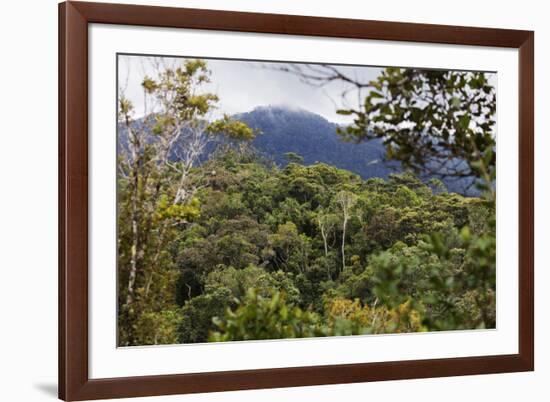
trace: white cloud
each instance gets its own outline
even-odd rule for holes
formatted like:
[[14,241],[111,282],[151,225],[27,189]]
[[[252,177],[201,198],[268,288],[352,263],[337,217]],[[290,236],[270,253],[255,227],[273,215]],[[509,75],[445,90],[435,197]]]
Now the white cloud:
[[[356,104],[355,94],[349,93],[345,99],[341,95],[350,86],[339,81],[332,82],[320,88],[303,82],[295,75],[278,70],[286,63],[209,59],[208,66],[212,73],[210,83],[204,86],[204,90],[216,93],[220,99],[216,114],[233,114],[247,112],[259,106],[282,105],[304,109],[320,115],[333,122],[342,123],[350,122],[350,117],[336,114],[337,108]],[[143,56],[125,56],[119,56],[119,86],[125,89],[125,94],[133,103],[138,115],[143,114],[143,94],[140,84],[145,75],[154,75],[154,69],[151,64],[151,58]],[[376,78],[381,68],[343,66],[339,68],[348,74],[358,77],[365,81]],[[184,59],[165,57],[160,61],[166,65],[174,65]]]

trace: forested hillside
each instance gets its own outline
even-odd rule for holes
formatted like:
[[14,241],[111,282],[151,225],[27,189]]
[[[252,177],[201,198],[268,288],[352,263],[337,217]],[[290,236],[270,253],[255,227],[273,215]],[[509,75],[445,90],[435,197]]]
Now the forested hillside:
[[[370,149],[363,139],[384,140],[387,153],[403,164],[405,172],[366,179],[350,170],[317,161],[310,154],[300,155],[300,149],[319,149],[319,144],[300,138],[300,130],[286,135],[287,126],[277,124],[272,129],[274,138],[288,138],[293,145],[284,155],[284,165],[254,145],[264,135],[263,146],[269,149],[271,139],[254,129],[251,116],[226,116],[214,121],[205,117],[218,101],[217,95],[196,90],[209,79],[206,61],[186,60],[181,67],[159,71],[155,78],[143,77],[144,94],[158,103],[155,111],[134,119],[132,102],[123,96],[119,97],[119,124],[124,127],[118,162],[118,346],[225,341],[489,328],[496,326],[495,189],[494,139],[490,133],[475,126],[491,127],[493,121],[485,116],[475,123],[465,119],[461,102],[481,105],[477,110],[489,116],[486,97],[493,95],[482,74],[388,69],[381,76],[369,98],[354,124],[346,127],[346,135],[355,137],[365,153]],[[417,79],[425,95],[428,81],[435,89],[444,84],[449,92],[458,90],[463,98],[440,106],[414,110],[420,121],[444,127],[411,143],[412,130],[404,136],[400,123],[383,123],[384,130],[362,129],[363,120],[394,118],[377,110],[386,106],[399,117],[402,91],[391,108],[380,101],[383,85],[404,85],[410,93]],[[440,180],[419,180],[418,175],[431,161],[456,159],[465,161],[455,176],[472,175],[477,178],[480,197],[466,197],[448,190]],[[442,115],[435,107],[455,108]],[[454,123],[452,136],[443,131]],[[394,102],[388,91],[387,103]]]
[[[227,148],[198,169],[204,174],[203,188],[198,192],[192,213],[193,224],[170,227],[170,244],[163,256],[163,270],[156,275],[164,280],[158,302],[164,308],[144,315],[138,325],[140,332],[132,343],[142,344],[376,333],[494,327],[494,239],[491,217],[494,211],[485,200],[447,193],[439,181],[426,186],[411,174],[394,175],[388,180],[377,179],[363,180],[355,174],[323,164],[303,165],[291,163],[283,169],[268,164],[253,153]],[[155,219],[168,219],[170,214],[181,213],[160,206]]]
[[[343,141],[336,133],[339,126],[314,113],[305,110],[280,106],[261,106],[251,111],[233,116],[237,120],[244,122],[259,134],[250,142],[257,152],[283,168],[289,162],[288,153],[297,153],[305,164],[324,163],[353,172],[365,179],[374,177],[387,178],[390,174],[404,172],[403,168],[399,162],[387,158],[385,145],[381,139],[373,139],[358,143],[351,141]],[[450,191],[468,195],[480,195],[478,189],[471,185],[475,175],[467,175],[463,177],[439,177],[436,173],[421,175],[423,181],[427,181],[431,178],[440,178]],[[221,145],[226,144],[228,140],[221,135],[210,140],[197,163],[202,163]],[[171,158],[176,161],[178,152],[186,148],[185,137],[181,137],[171,150]],[[119,139],[122,147],[127,148],[127,135],[122,125]]]
[[309,111],[281,106],[259,107],[249,112],[234,116],[259,132],[252,144],[260,153],[272,159],[278,166],[285,166],[289,161],[285,154],[290,152],[295,153],[303,158],[303,163],[307,165],[319,162],[324,163],[353,172],[364,178],[378,177],[387,178],[390,173],[395,173],[399,171],[399,164],[393,161],[385,160],[386,152],[381,140],[373,140],[361,143],[346,142],[341,140],[336,134],[338,126],[328,121],[324,118]]

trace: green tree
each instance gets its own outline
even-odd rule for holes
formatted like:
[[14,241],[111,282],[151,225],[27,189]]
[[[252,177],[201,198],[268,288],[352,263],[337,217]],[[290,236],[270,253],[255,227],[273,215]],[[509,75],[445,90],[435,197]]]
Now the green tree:
[[181,321],[178,327],[178,340],[182,343],[194,343],[207,341],[209,332],[216,328],[212,319],[223,315],[226,308],[233,303],[231,291],[226,288],[220,287],[208,293],[194,297],[185,303],[181,310]]
[[[121,155],[119,167],[119,324],[121,345],[197,342],[292,337],[389,333],[434,330],[486,328],[495,326],[495,209],[490,195],[484,199],[445,192],[437,182],[424,183],[412,172],[365,180],[350,172],[320,162],[309,166],[291,162],[282,169],[255,152],[247,143],[247,129],[239,124],[229,131],[229,117],[210,124],[206,115],[185,115],[185,126],[207,141],[214,135],[227,134],[208,159],[190,164],[188,172],[174,151],[164,164],[158,153],[168,138],[172,121],[159,119],[161,107],[143,122],[135,119],[131,127],[143,141],[137,153],[140,162],[132,165],[131,153]],[[137,265],[131,304],[127,303],[129,278],[133,261]],[[149,91],[162,86],[160,78],[145,83]],[[134,202],[137,209],[137,231],[133,232]],[[187,95],[202,94],[195,83]],[[137,168],[137,186],[133,180],[132,167]],[[195,99],[195,110],[207,110]],[[138,248],[132,248],[135,232]]]
[[474,175],[484,179],[486,183],[492,183],[495,164],[494,116],[496,109],[496,92],[484,72],[470,72],[393,68],[385,68],[378,78],[362,85],[362,89],[368,92],[360,109],[341,110],[340,113],[354,116],[354,124],[343,129],[341,133],[344,137],[359,140],[369,138],[383,138],[387,146],[388,156],[399,160],[406,166],[418,172],[428,171],[431,175],[444,176],[467,176]]
[[259,296],[264,297],[269,297],[278,292],[284,293],[287,301],[292,304],[298,304],[300,301],[300,292],[294,284],[294,275],[283,271],[267,272],[263,269],[254,265],[250,265],[243,269],[237,269],[230,267],[215,270],[210,273],[206,279],[205,284],[205,293],[210,293],[220,288],[229,289],[233,299],[244,299],[249,289],[255,289]]
[[323,336],[323,332],[320,326],[320,318],[315,313],[304,311],[297,307],[286,304],[284,294],[276,293],[270,298],[261,297],[254,289],[250,289],[243,302],[235,311],[227,310],[225,317],[214,320],[218,330],[211,333],[209,340],[214,342],[225,341],[300,338],[316,336]]
[[285,157],[289,163],[294,163],[299,164],[303,162],[303,157],[300,155],[294,152],[288,152],[284,154]]
[[[198,181],[193,169],[204,149],[212,130],[232,137],[239,136],[250,140],[253,132],[242,123],[226,119],[212,123],[211,127],[205,124],[204,119],[219,99],[216,95],[204,90],[204,85],[208,83],[210,73],[204,60],[187,60],[175,68],[157,68],[155,77],[144,76],[141,85],[144,97],[144,117],[137,117],[132,103],[121,87],[118,105],[120,150],[118,160],[118,264],[119,345],[143,344],[152,338],[139,327],[143,314],[154,314],[175,308],[177,269],[170,255],[170,246],[178,234],[179,229],[198,217],[200,210],[200,203],[197,197]],[[186,141],[185,149],[174,148],[179,141]]]
[[304,272],[308,269],[308,257],[311,248],[309,238],[302,234],[298,233],[297,227],[293,222],[289,221],[284,224],[279,225],[276,233],[269,235],[269,244],[273,251],[272,260],[274,265],[277,269],[281,269],[285,271]]
[[342,271],[344,271],[346,262],[345,256],[345,252],[346,232],[348,223],[353,213],[353,209],[357,201],[357,196],[351,192],[343,190],[336,195],[335,200],[336,205],[340,212],[342,217],[342,236],[341,247],[342,267]]

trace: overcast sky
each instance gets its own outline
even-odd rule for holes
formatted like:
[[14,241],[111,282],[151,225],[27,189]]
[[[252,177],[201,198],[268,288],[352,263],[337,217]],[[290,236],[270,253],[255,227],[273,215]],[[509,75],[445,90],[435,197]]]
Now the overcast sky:
[[[213,59],[205,59],[211,72],[211,82],[202,86],[202,92],[211,92],[217,94],[220,100],[215,111],[209,117],[218,118],[226,113],[230,115],[250,111],[259,106],[286,106],[304,109],[318,114],[335,123],[344,124],[351,124],[352,116],[343,116],[336,113],[337,109],[356,108],[364,99],[365,93],[361,94],[351,85],[340,80],[333,81],[321,87],[302,82],[296,74],[280,71],[282,67],[289,66],[289,63],[282,63]],[[145,75],[156,77],[154,63],[160,63],[165,67],[174,67],[184,62],[186,58],[137,56],[119,55],[119,86],[133,103],[138,117],[143,115],[143,91],[141,83]],[[377,77],[382,69],[378,67],[356,66],[337,66],[338,71],[361,82],[367,82]],[[496,87],[496,74],[487,74],[490,83]]]
[[[279,70],[287,63],[273,63],[231,60],[209,59],[207,63],[211,73],[211,83],[204,86],[204,91],[216,93],[220,99],[214,118],[224,113],[232,114],[250,111],[259,106],[286,106],[304,109],[320,115],[333,122],[342,123],[349,123],[351,118],[336,114],[337,109],[346,106],[357,106],[357,91],[350,92],[343,98],[342,93],[351,87],[340,81],[330,83],[320,88],[303,82],[295,75]],[[131,99],[138,115],[143,115],[143,91],[140,85],[144,75],[155,76],[150,58],[142,56],[119,56],[119,87],[124,90],[125,96]],[[377,77],[381,68],[340,66],[338,70],[363,81],[368,81]],[[170,66],[183,62],[183,58],[165,58],[161,61]]]

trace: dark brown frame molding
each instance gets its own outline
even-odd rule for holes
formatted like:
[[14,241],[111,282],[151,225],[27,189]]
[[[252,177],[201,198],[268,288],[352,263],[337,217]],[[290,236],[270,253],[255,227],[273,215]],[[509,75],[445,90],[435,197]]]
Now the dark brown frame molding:
[[[327,18],[146,6],[75,2],[59,4],[59,397],[66,401],[81,400],[299,386],[404,379],[528,371],[534,369],[534,32],[528,31]],[[283,34],[502,47],[519,49],[519,262],[519,354],[507,355],[304,367],[99,379],[89,379],[88,371],[88,29],[89,23],[97,23]]]

